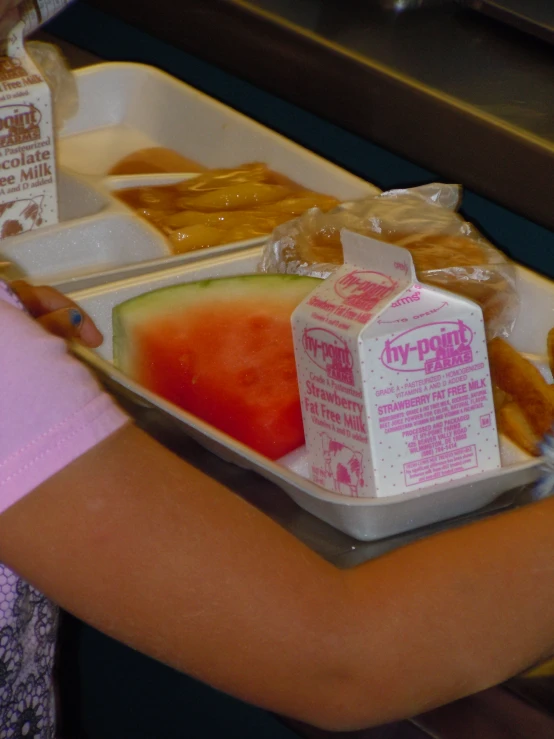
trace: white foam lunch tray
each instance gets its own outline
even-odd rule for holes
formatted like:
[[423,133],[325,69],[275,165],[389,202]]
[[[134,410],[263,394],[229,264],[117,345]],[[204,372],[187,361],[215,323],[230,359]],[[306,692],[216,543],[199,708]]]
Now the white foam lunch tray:
[[[130,393],[141,402],[171,416],[183,432],[226,460],[256,472],[278,485],[301,507],[338,529],[359,540],[366,541],[380,539],[471,512],[487,505],[505,492],[533,482],[538,477],[540,460],[530,458],[508,443],[502,443],[503,469],[475,476],[466,481],[438,485],[421,491],[384,498],[351,498],[327,491],[305,478],[306,457],[302,449],[277,462],[272,462],[214,428],[141,387],[117,370],[112,363],[112,309],[120,302],[155,289],[193,280],[228,276],[255,272],[262,251],[258,248],[222,255],[148,275],[144,275],[71,293],[72,297],[88,312],[104,334],[104,344],[96,351],[77,348],[77,353],[119,390]],[[522,301],[522,315],[533,315],[533,324],[518,320],[511,340],[521,352],[544,355],[547,330],[554,324],[554,284],[530,271],[517,267],[518,285]]]
[[13,276],[24,276],[32,282],[45,282],[66,289],[95,284],[245,248],[264,241],[265,237],[173,256],[163,235],[110,194],[118,185],[118,180],[105,177],[111,167],[123,157],[142,148],[156,146],[168,147],[208,167],[231,167],[250,161],[261,161],[305,187],[335,196],[340,200],[352,200],[379,190],[375,187],[263,126],[155,68],[133,63],[104,63],[75,71],[79,95],[79,112],[66,124],[59,137],[57,159],[60,170],[60,198],[61,220],[59,224],[27,232],[0,242],[0,261],[11,262]]

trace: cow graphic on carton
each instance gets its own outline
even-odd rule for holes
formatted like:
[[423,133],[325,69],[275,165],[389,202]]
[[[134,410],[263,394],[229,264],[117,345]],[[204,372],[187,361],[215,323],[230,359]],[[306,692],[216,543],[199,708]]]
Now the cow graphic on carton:
[[322,432],[321,436],[326,477],[333,479],[333,488],[339,493],[357,496],[359,487],[364,484],[363,477],[362,454],[335,440],[329,434]]
[[18,235],[37,227],[42,224],[42,206],[43,196],[37,196],[39,197],[20,199],[0,204],[0,239]]

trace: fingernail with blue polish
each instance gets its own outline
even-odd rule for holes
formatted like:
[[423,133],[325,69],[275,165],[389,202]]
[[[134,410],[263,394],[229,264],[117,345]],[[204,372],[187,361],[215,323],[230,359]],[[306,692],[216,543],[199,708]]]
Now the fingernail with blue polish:
[[69,318],[72,325],[77,328],[81,325],[83,321],[83,317],[80,311],[72,307],[69,311]]

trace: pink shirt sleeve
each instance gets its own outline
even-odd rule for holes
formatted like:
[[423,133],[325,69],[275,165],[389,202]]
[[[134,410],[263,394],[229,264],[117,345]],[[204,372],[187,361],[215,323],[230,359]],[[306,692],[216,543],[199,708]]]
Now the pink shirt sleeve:
[[101,388],[87,368],[69,354],[64,341],[48,334],[37,322],[30,318],[9,288],[0,281],[0,513],[65,466],[94,446],[124,424],[129,419]]

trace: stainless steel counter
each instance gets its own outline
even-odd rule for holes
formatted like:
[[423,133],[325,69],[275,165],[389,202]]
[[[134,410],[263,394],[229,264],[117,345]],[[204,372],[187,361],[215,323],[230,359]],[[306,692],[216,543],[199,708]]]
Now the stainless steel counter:
[[119,17],[180,48],[216,63],[250,81],[422,165],[548,227],[554,229],[554,209],[550,203],[554,182],[554,47],[453,4],[398,14],[381,10],[369,0],[185,0],[179,3],[158,0],[155,12],[145,12],[143,5],[127,0],[91,0],[87,3]]

